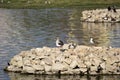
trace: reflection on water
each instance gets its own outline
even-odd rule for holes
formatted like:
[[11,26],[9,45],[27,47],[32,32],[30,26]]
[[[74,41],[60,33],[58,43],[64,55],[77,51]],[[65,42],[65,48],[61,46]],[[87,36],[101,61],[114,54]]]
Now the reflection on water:
[[80,22],[81,13],[82,9],[0,9],[0,80],[9,80],[8,74],[4,73],[3,69],[7,64],[8,61],[15,55],[24,50],[28,50],[32,48],[47,46],[51,47],[55,47],[55,40],[56,36],[59,36],[64,42],[65,43],[69,43],[67,42],[73,41],[81,45],[89,45],[89,41],[90,37],[93,37],[95,41],[95,45],[98,46],[105,46],[120,47],[120,23],[84,23]]
[[74,9],[71,13],[70,15],[69,13],[68,26],[69,26],[67,35],[68,37],[67,42],[69,42],[73,41],[79,44],[86,45],[90,45],[89,41],[91,37],[93,38],[95,43],[94,45],[97,46],[109,46],[116,47],[120,47],[120,23],[92,23],[80,22],[81,11],[75,10]]
[[90,76],[84,75],[86,76],[74,75],[60,75],[62,76],[58,75],[29,75],[25,74],[13,73],[9,73],[9,76],[11,80],[119,80],[120,78],[120,76],[118,75],[111,75],[113,76],[109,75],[103,75],[105,76],[101,75],[94,76]]

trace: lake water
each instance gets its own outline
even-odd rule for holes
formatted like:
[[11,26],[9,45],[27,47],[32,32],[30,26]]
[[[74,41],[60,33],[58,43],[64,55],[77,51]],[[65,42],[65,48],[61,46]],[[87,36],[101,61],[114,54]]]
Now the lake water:
[[80,22],[81,12],[84,9],[61,9],[53,8],[51,9],[0,9],[0,80],[66,80],[64,79],[73,80],[99,80],[119,80],[120,76],[113,75],[111,76],[63,76],[46,76],[40,75],[42,76],[30,75],[26,75],[15,73],[7,73],[3,71],[3,68],[8,65],[7,64],[12,57],[17,54],[24,50],[28,50],[32,48],[42,47],[44,46],[55,47],[55,38],[58,36],[66,43],[73,41],[78,44],[83,45],[88,45],[89,47],[89,41],[90,37],[93,37],[95,41],[95,46],[105,46],[120,47],[120,23],[86,23]]

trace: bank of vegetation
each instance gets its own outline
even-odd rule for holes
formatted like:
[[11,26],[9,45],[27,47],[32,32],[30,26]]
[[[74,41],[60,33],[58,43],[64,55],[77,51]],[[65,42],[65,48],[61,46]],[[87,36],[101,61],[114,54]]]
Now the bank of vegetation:
[[81,7],[85,6],[90,7],[98,6],[99,7],[103,7],[107,5],[114,5],[119,6],[120,2],[119,0],[0,0],[0,7],[3,8],[51,8],[56,7],[54,8],[59,7],[63,8],[66,7]]

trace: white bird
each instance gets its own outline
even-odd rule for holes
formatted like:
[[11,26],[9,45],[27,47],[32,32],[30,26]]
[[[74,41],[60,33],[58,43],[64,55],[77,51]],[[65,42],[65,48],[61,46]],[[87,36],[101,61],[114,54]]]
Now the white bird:
[[64,45],[63,41],[60,40],[59,37],[57,37],[56,44],[57,47],[62,47]]
[[90,38],[90,44],[94,44],[94,42],[93,38]]

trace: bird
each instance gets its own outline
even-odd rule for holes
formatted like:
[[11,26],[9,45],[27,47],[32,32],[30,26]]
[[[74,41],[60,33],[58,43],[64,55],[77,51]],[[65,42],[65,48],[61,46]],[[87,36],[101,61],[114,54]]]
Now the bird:
[[107,10],[108,8],[108,11],[111,11],[112,7],[111,9],[111,6],[108,6]]
[[115,12],[116,13],[117,12],[115,6],[112,7],[114,13]]
[[92,37],[90,39],[90,44],[94,44],[95,43]]
[[71,42],[72,43],[69,43],[68,49],[75,49],[77,45],[75,43]]
[[56,46],[58,47],[62,47],[64,45],[63,41],[60,40],[59,37],[57,37],[56,42]]

